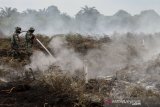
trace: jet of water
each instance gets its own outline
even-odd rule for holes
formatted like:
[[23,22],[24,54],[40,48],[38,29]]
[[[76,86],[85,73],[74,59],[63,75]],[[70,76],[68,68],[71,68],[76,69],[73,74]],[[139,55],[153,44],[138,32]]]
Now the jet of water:
[[37,42],[44,48],[49,55],[53,57],[53,56],[48,49],[44,46],[40,40],[36,38]]
[[87,60],[84,60],[83,65],[84,63],[83,67],[84,66],[85,78],[85,82],[88,83],[88,69],[87,64]]

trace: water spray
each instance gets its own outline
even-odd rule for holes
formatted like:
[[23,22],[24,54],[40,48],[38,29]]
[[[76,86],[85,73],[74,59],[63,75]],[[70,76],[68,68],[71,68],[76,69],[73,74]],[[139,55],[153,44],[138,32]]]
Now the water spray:
[[36,40],[46,51],[49,55],[53,57],[53,56],[48,49],[44,46],[40,40],[36,38]]
[[[53,57],[53,56],[49,50],[44,46],[40,40],[36,38],[36,40],[46,51],[49,55]],[[21,31],[21,33],[25,32],[29,32],[27,31]]]
[[85,82],[88,83],[88,69],[87,64],[87,60],[84,60],[83,64],[84,63],[83,67],[84,66],[85,78]]

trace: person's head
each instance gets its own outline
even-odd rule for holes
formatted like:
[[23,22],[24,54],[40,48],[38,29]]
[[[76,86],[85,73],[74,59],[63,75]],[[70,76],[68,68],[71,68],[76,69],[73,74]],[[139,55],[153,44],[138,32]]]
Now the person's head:
[[16,33],[21,33],[21,28],[20,27],[16,27],[15,30]]
[[34,33],[35,29],[32,27],[28,30],[30,33]]

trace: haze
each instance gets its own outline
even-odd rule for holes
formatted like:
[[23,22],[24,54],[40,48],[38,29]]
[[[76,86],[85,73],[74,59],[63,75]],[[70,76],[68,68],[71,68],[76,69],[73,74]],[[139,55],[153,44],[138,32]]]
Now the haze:
[[90,7],[94,6],[101,13],[105,15],[112,15],[116,12],[121,9],[125,10],[133,15],[135,14],[139,14],[141,12],[139,11],[153,9],[157,12],[160,13],[160,7],[159,9],[160,1],[160,0],[0,0],[0,7],[4,8],[5,7],[11,7],[16,8],[21,12],[29,8],[30,9],[34,9],[38,10],[39,9],[46,8],[51,5],[54,5],[58,7],[60,11],[61,11],[70,15],[73,16],[83,7],[86,5],[87,5]]

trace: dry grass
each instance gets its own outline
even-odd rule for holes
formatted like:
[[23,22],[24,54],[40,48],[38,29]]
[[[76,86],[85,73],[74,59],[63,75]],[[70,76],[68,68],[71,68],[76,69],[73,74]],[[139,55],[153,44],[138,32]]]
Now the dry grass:
[[88,51],[92,49],[99,48],[101,47],[102,42],[100,42],[100,41],[95,39],[94,37],[88,36],[83,36],[79,34],[69,34],[67,35],[66,36],[66,41],[68,42],[68,46],[75,49],[75,51],[79,52],[80,53],[86,54],[87,52]]
[[[122,83],[115,81],[111,81],[103,79],[91,79],[85,84],[84,76],[82,72],[77,72],[74,76],[68,73],[64,73],[57,67],[51,67],[48,71],[44,71],[43,73],[39,71],[35,71],[28,75],[25,71],[21,70],[22,76],[15,81],[11,81],[10,83],[5,83],[5,86],[0,84],[0,90],[6,89],[11,89],[15,87],[12,93],[10,94],[3,93],[0,91],[0,95],[3,95],[0,98],[0,104],[5,100],[7,101],[2,104],[12,104],[15,106],[19,106],[21,107],[26,105],[31,106],[42,106],[45,104],[52,106],[69,107],[101,107],[105,98],[112,98],[112,93],[114,88],[117,88],[117,90],[125,90],[115,86]],[[94,37],[87,36],[83,36],[79,34],[69,34],[67,35],[57,35],[65,38],[68,44],[68,48],[74,48],[75,51],[84,54],[86,54],[88,50],[99,48],[101,48],[101,45],[105,42],[111,42],[110,38],[104,37],[99,39],[95,39]],[[128,85],[127,92],[130,98],[140,99],[151,98],[160,99],[160,95],[151,90],[147,90],[143,87],[130,84],[126,84]],[[25,65],[29,63],[28,57],[23,53],[24,60],[18,59],[13,59],[8,56],[2,56],[0,60],[0,64],[6,64],[11,67],[18,71],[19,69],[24,67]],[[2,38],[4,39],[0,39],[2,45],[0,45],[0,49],[5,49],[10,50],[9,43],[9,39]],[[46,47],[53,37],[51,38],[39,35],[36,36]],[[128,72],[128,68],[124,68],[122,74],[119,74],[120,79],[125,81],[130,82],[130,80],[126,72]],[[0,69],[0,76],[9,75],[2,69]],[[39,44],[35,44],[34,49],[39,49],[43,51]],[[79,78],[75,76],[80,76],[80,74],[83,76]],[[34,73],[35,79],[32,78]],[[10,73],[11,75],[14,73]]]
[[10,49],[10,38],[0,38],[0,49]]

